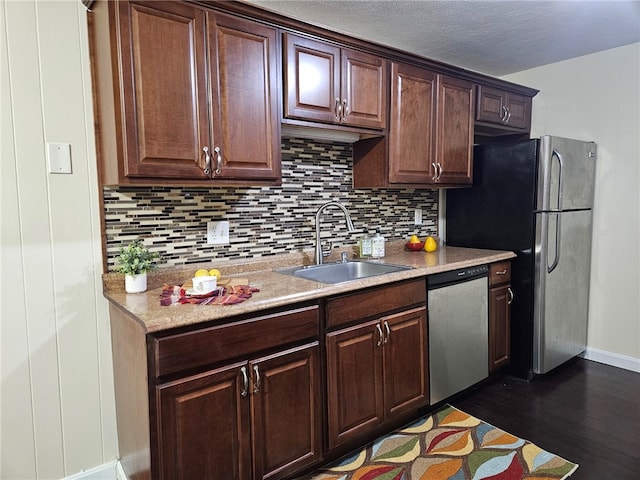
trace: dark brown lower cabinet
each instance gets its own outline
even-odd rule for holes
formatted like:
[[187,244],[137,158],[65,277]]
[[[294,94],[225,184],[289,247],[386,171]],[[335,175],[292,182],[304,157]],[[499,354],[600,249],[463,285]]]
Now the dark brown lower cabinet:
[[163,330],[149,333],[135,317],[112,304],[110,308],[118,437],[121,464],[128,478],[135,480],[280,480],[323,460],[323,392],[320,359],[320,305],[306,303],[266,312],[256,316],[247,315],[181,328]]
[[160,404],[160,448],[158,456],[161,460],[163,479],[214,478],[251,479],[250,422],[250,409],[249,398],[243,398],[243,383],[240,368],[246,368],[246,364],[235,364],[228,367],[160,386],[157,390]]
[[310,344],[246,362],[239,363],[157,387],[159,401],[161,470],[163,479],[281,479],[286,473],[317,461],[321,453],[321,430],[319,350],[318,341]]
[[510,363],[510,341],[511,305],[513,298],[513,293],[510,287],[510,262],[506,261],[490,265],[489,288],[489,304],[488,308],[489,324],[489,373],[492,373],[506,366]]
[[[356,439],[364,438],[384,423],[414,411],[428,403],[428,368],[426,306],[414,302],[425,302],[426,286],[422,280],[335,298],[335,306],[329,305],[329,324],[336,323],[332,318],[344,319],[353,317],[358,308],[374,317],[327,333],[326,338],[327,361],[328,445],[330,450]],[[406,310],[384,315],[384,308],[402,308],[404,302]],[[374,311],[376,306],[383,311],[376,316]],[[341,311],[340,306],[344,306],[345,311]]]

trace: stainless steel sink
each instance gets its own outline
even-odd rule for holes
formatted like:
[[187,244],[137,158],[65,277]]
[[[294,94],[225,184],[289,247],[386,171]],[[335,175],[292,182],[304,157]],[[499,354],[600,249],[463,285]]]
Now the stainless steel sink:
[[295,267],[283,269],[277,269],[276,272],[283,274],[316,281],[321,283],[334,284],[390,273],[413,269],[414,267],[373,262],[369,261],[348,261],[350,262],[316,265],[301,267]]

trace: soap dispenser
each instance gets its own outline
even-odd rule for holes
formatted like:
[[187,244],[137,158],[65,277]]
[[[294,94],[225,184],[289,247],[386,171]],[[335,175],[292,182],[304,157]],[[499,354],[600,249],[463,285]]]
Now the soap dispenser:
[[363,258],[368,258],[372,256],[372,238],[367,234],[366,234],[361,238],[360,243],[360,257]]
[[381,258],[385,256],[385,238],[379,233],[381,232],[376,232],[376,235],[372,239],[372,258]]

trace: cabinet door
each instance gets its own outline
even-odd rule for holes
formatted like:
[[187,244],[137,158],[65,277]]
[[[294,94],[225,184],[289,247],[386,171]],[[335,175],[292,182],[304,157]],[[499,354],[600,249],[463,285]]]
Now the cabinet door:
[[328,334],[326,339],[327,361],[328,440],[330,449],[365,433],[382,422],[384,418],[382,356],[382,334],[378,320]]
[[322,397],[320,385],[319,351],[318,342],[259,359],[250,363],[252,374],[252,422],[254,465],[254,479],[281,478],[287,473],[319,461],[322,455]]
[[529,130],[531,125],[531,106],[532,102],[531,98],[511,93],[507,93],[507,98],[508,120],[506,124],[511,127]]
[[472,184],[472,159],[474,130],[473,119],[474,92],[473,85],[469,82],[445,76],[438,76],[438,104],[436,146],[436,153],[435,157],[440,166],[440,171],[437,180],[439,184],[454,185]]
[[289,118],[293,118],[330,123],[339,122],[337,106],[340,102],[340,48],[321,42],[286,33],[282,36],[284,40],[283,50],[286,55],[285,61],[284,88],[284,115]]
[[502,286],[489,289],[489,305],[488,309],[489,319],[489,371],[492,372],[508,364],[510,360],[510,312],[511,294],[509,285]]
[[130,177],[207,179],[202,169],[202,147],[209,144],[205,57],[205,13],[201,10],[183,3],[171,2],[157,2],[133,3],[123,2],[118,4],[119,26],[119,53],[121,57],[121,78],[117,91],[121,92],[122,124],[116,126],[122,130],[124,158],[119,167],[121,176]]
[[243,399],[246,385],[241,370],[246,364],[241,363],[156,387],[159,403],[159,448],[157,453],[163,480],[212,479],[246,480],[251,479],[251,465],[249,411],[248,391]]
[[389,415],[397,415],[428,404],[428,359],[426,325],[426,308],[422,307],[409,311],[386,317],[382,321],[385,332],[384,349],[385,409]]
[[342,123],[360,127],[382,129],[386,127],[387,93],[388,84],[387,75],[387,62],[383,58],[373,55],[343,48],[341,55],[342,69]]
[[479,121],[499,124],[503,124],[503,119],[505,118],[506,98],[506,92],[488,87],[478,86],[477,98],[476,119]]
[[389,135],[389,183],[410,183],[427,184],[432,182],[434,177],[434,139],[436,116],[437,75],[430,71],[403,64],[392,63],[392,74]]
[[213,142],[210,146],[212,158],[211,170],[213,178],[230,179],[278,179],[280,175],[280,119],[277,89],[277,30],[248,20],[208,12],[210,53],[212,114]]

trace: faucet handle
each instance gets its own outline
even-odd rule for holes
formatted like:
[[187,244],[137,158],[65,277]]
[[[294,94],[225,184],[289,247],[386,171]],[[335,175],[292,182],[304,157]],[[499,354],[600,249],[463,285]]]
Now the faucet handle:
[[341,262],[343,263],[347,263],[348,261],[347,257],[347,253],[346,252],[342,252],[341,255]]

